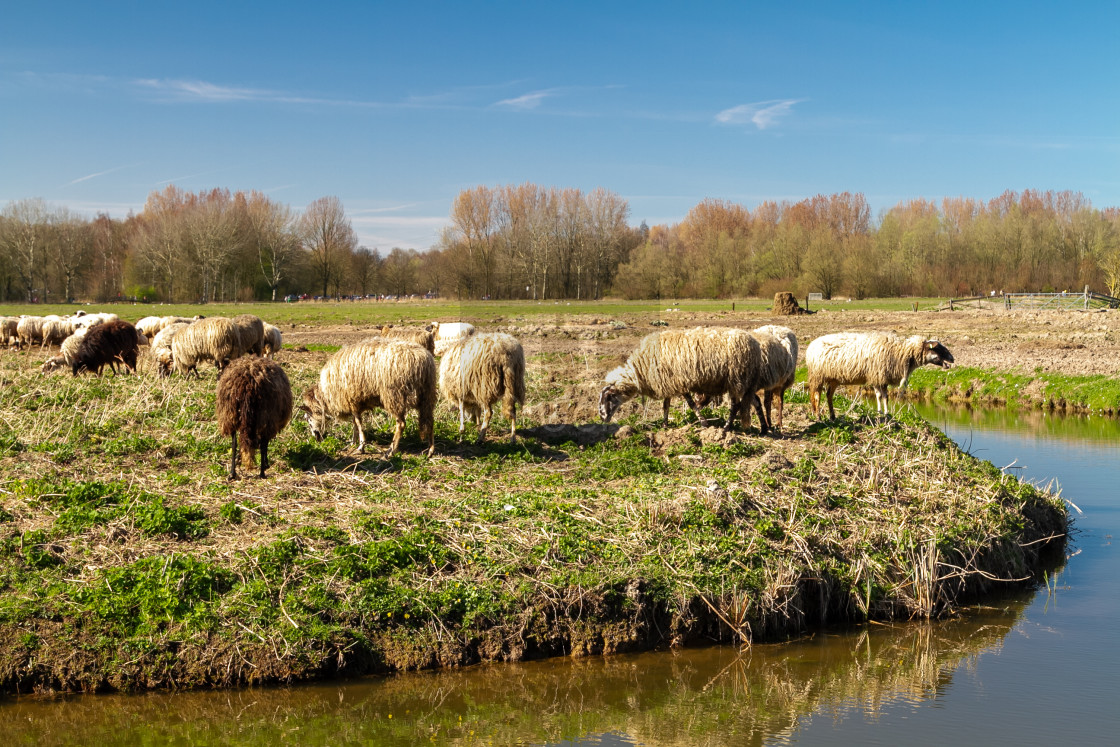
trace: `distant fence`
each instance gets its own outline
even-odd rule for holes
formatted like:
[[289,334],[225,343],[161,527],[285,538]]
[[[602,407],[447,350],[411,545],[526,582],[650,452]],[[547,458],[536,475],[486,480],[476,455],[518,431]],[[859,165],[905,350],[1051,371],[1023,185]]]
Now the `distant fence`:
[[996,296],[979,296],[951,299],[941,304],[937,311],[972,308],[993,310],[999,308],[1009,310],[1018,309],[1041,310],[1045,309],[1066,310],[1084,310],[1108,308],[1120,308],[1120,298],[1094,292],[1086,288],[1084,292],[1079,294],[1065,292],[1055,293],[1013,293]]

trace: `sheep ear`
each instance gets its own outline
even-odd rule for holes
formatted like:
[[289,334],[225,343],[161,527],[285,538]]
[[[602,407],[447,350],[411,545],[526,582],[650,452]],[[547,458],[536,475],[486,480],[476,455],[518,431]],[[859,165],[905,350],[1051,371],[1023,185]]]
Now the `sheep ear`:
[[306,414],[311,414],[311,410],[310,409],[307,405],[303,404],[301,404],[298,409],[303,412],[308,413]]
[[931,350],[935,349],[940,344],[938,339],[931,339],[926,341],[926,346]]

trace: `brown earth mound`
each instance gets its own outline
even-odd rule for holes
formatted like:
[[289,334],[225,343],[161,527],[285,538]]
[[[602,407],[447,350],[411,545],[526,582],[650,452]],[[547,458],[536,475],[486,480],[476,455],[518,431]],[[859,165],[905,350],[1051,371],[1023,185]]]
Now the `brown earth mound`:
[[789,292],[777,292],[774,297],[772,312],[776,315],[788,316],[804,314],[807,312],[800,307],[794,295]]

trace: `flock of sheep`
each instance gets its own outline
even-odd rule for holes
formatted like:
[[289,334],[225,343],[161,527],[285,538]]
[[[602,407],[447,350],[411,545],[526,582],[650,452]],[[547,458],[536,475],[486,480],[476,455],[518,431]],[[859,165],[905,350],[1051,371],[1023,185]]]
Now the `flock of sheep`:
[[[396,420],[388,457],[397,452],[409,410],[417,411],[420,439],[428,444],[427,455],[434,454],[434,412],[438,393],[458,409],[460,439],[468,419],[477,423],[480,441],[485,438],[495,404],[501,401],[515,439],[517,407],[525,401],[525,357],[521,343],[508,333],[476,331],[470,323],[433,323],[423,327],[386,327],[363,341],[343,347],[327,360],[316,383],[304,392],[298,409],[307,420],[312,435],[320,442],[336,419],[350,419],[353,443],[360,453],[366,448],[361,416],[370,409],[382,408]],[[252,466],[254,452],[260,450],[260,477],[268,467],[268,444],[290,422],[294,399],[286,372],[272,358],[283,342],[280,329],[250,314],[227,318],[146,317],[133,325],[110,314],[77,313],[74,317],[0,317],[0,344],[17,347],[60,345],[60,353],[42,365],[45,372],[66,367],[75,375],[84,370],[99,374],[106,365],[136,370],[138,345],[149,344],[160,375],[197,376],[197,364],[211,359],[219,369],[216,414],[221,434],[232,438],[230,477],[236,479],[238,462]],[[623,403],[637,396],[661,399],[666,422],[673,397],[682,397],[705,426],[701,408],[726,394],[730,402],[724,430],[731,431],[738,416],[749,427],[752,407],[758,414],[761,434],[781,427],[785,391],[794,383],[799,344],[792,329],[769,324],[754,330],[714,327],[659,331],[645,336],[625,363],[607,373],[599,398],[599,415],[608,423]],[[833,394],[839,385],[872,387],[879,412],[887,412],[887,387],[905,385],[911,373],[921,365],[950,366],[954,357],[939,341],[878,332],[827,334],[812,341],[805,353],[812,413],[818,417],[821,391],[826,393],[830,417],[834,419]]]

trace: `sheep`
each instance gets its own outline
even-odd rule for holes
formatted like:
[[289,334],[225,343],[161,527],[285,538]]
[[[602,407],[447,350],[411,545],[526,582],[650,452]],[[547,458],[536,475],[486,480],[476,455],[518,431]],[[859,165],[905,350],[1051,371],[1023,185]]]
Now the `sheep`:
[[269,465],[268,445],[288,424],[292,415],[293,398],[289,379],[283,368],[277,363],[257,357],[245,357],[232,361],[218,381],[215,412],[221,434],[232,438],[230,479],[237,479],[238,443],[240,437],[240,457],[243,466],[251,467],[253,463],[253,451],[260,449],[260,478],[264,478]]
[[154,338],[162,328],[162,317],[156,316],[147,316],[136,322],[134,326],[147,337]]
[[277,327],[268,323],[264,323],[264,352],[267,357],[271,359],[282,347],[282,331]]
[[[763,378],[767,381],[759,386],[764,390],[764,407],[769,426],[779,431],[782,427],[785,391],[793,384],[795,378],[798,354],[798,343],[795,333],[787,327],[776,325],[765,325],[752,331],[761,342],[767,338],[778,342],[778,349],[769,342],[763,345]],[[777,397],[777,414],[776,421],[772,416],[772,407],[775,393]]]
[[188,323],[179,322],[166,326],[157,333],[151,343],[151,355],[157,366],[157,374],[161,377],[169,377],[172,371],[173,359],[172,341],[178,332],[187,327]]
[[645,336],[625,364],[609,372],[599,398],[599,413],[604,422],[609,422],[620,405],[638,395],[663,399],[663,420],[667,423],[672,396],[682,396],[702,424],[707,424],[692,397],[693,392],[716,397],[726,392],[730,399],[730,409],[724,430],[731,431],[737,413],[753,405],[759,411],[761,432],[766,433],[768,428],[755,392],[760,375],[761,355],[759,341],[746,331],[729,328],[700,327],[687,330],[666,330]]
[[18,347],[19,343],[18,327],[19,317],[0,317],[0,344],[12,347]]
[[71,372],[76,377],[81,370],[87,370],[100,375],[102,368],[108,364],[116,375],[118,362],[123,362],[130,371],[135,371],[138,353],[138,337],[134,326],[127,322],[118,320],[95,325],[89,328],[70,361]]
[[77,315],[74,321],[75,327],[91,327],[98,324],[119,321],[118,315],[114,313],[104,312],[98,313]]
[[814,417],[818,416],[821,389],[826,389],[830,418],[834,420],[833,394],[838,385],[870,386],[875,391],[878,413],[887,413],[888,386],[894,385],[904,389],[912,371],[923,365],[933,365],[946,368],[954,362],[953,354],[936,339],[925,339],[918,335],[902,338],[892,333],[873,332],[869,333],[839,333],[822,336],[812,341],[806,351],[810,404]]
[[82,341],[88,332],[90,328],[80,327],[62,342],[59,354],[45,361],[41,368],[41,373],[48,373],[66,368],[70,368]]
[[460,339],[446,349],[439,365],[439,389],[443,397],[459,407],[459,439],[463,437],[466,416],[479,425],[478,442],[483,442],[492,416],[492,407],[500,398],[503,402],[503,413],[510,422],[510,438],[516,439],[516,406],[525,402],[525,358],[521,343],[511,335],[503,333],[482,333]]
[[190,324],[176,333],[171,341],[172,356],[176,370],[185,377],[193,373],[197,377],[197,364],[201,361],[209,359],[214,361],[219,373],[234,359],[241,355],[241,338],[230,319],[222,317],[210,317]]
[[263,355],[264,341],[264,322],[257,316],[250,314],[242,314],[231,319],[238,337],[238,356],[251,353],[258,356]]
[[382,327],[376,336],[386,339],[399,339],[414,342],[434,353],[436,349],[435,344],[435,332],[431,324],[421,328],[413,327],[395,327],[390,324]]
[[457,340],[474,334],[475,330],[473,325],[463,322],[450,322],[446,323],[432,322],[430,326],[434,337],[434,355],[442,355],[445,350]]
[[42,328],[44,320],[41,316],[25,316],[20,317],[17,323],[17,335],[19,344],[21,347],[25,346],[29,349],[32,344],[37,342],[42,343]]
[[320,373],[319,383],[305,390],[300,409],[306,418],[313,436],[320,442],[335,418],[349,416],[353,423],[353,442],[361,454],[365,448],[365,436],[361,421],[362,413],[375,407],[382,407],[395,418],[396,423],[393,440],[386,456],[395,455],[404,428],[407,411],[415,408],[418,412],[420,438],[429,444],[427,456],[434,454],[434,409],[436,402],[436,370],[433,354],[418,345],[404,341],[375,340],[360,342],[344,347],[329,358]]

